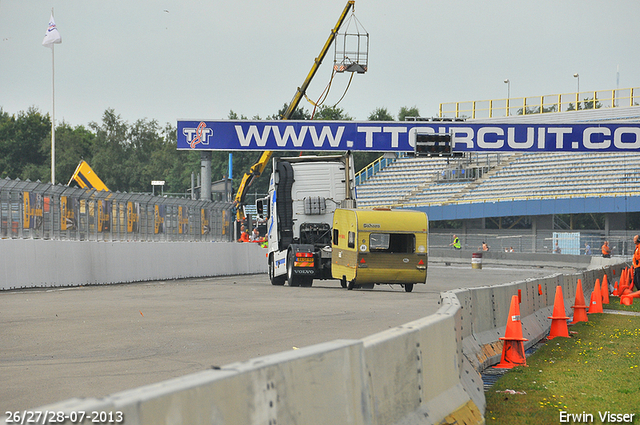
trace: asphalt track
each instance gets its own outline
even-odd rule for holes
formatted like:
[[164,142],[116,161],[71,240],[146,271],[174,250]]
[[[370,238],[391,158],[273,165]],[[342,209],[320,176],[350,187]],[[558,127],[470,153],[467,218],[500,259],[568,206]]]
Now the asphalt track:
[[378,286],[373,290],[346,290],[336,281],[315,281],[312,288],[275,287],[270,284],[266,275],[255,275],[54,289],[38,289],[0,292],[0,412],[31,409],[75,397],[98,397],[234,362],[337,339],[358,339],[429,315],[438,310],[439,292],[458,288],[499,284],[561,272],[568,273],[573,269],[501,267],[477,269],[430,264],[427,285],[415,285],[413,293],[406,293],[398,286]]

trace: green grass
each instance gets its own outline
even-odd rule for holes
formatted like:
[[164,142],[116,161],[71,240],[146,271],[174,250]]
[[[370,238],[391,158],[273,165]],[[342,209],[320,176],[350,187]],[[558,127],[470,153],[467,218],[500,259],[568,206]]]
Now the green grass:
[[627,306],[620,304],[620,298],[618,297],[610,296],[610,300],[609,304],[603,304],[603,309],[619,310],[623,311],[627,311],[640,312],[640,299],[634,299],[635,302],[630,306]]
[[[531,424],[540,425],[560,423],[560,411],[576,414],[587,413],[593,415],[593,421],[569,423],[600,423],[599,412],[635,414],[631,423],[640,424],[640,317],[614,314],[589,314],[589,320],[569,327],[571,338],[558,337],[548,341],[526,360],[528,367],[518,367],[503,375],[486,393],[487,406],[485,416],[487,424]],[[508,389],[527,393],[523,394],[510,394],[502,392]],[[640,306],[640,301],[635,301],[633,308]],[[611,304],[620,303],[612,299]]]

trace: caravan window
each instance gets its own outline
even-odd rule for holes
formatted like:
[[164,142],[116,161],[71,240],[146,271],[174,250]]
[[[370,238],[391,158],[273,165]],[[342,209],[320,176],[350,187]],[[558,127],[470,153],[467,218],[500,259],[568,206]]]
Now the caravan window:
[[411,253],[415,252],[415,234],[399,234],[377,233],[371,233],[369,240],[369,247],[370,251],[375,252]]
[[355,248],[355,233],[353,232],[348,232],[348,247],[351,248]]

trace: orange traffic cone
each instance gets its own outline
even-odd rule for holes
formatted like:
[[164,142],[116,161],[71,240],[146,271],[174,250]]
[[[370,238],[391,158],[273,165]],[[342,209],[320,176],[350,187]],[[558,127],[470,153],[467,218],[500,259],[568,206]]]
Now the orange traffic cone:
[[562,291],[562,287],[558,285],[556,289],[553,312],[552,316],[547,318],[552,319],[550,331],[548,339],[552,339],[556,337],[569,337],[567,323],[568,318],[566,315]]
[[601,288],[602,302],[602,304],[609,304],[609,291],[608,278],[606,274],[603,276],[603,280]]
[[522,327],[520,319],[520,313],[517,295],[513,295],[511,301],[508,320],[507,321],[505,336],[498,339],[504,341],[502,355],[500,363],[492,367],[503,368],[509,369],[518,366],[526,366],[526,359],[524,349],[523,341],[529,341],[522,336]]
[[599,279],[596,279],[593,292],[591,294],[591,299],[589,308],[588,312],[589,314],[596,313],[603,313],[601,292],[600,283]]
[[633,304],[634,300],[634,298],[640,298],[640,291],[636,291],[636,292],[631,293],[621,296],[620,301],[621,304],[624,305],[629,306]]
[[586,313],[587,307],[585,303],[584,295],[582,287],[581,279],[578,279],[577,286],[575,302],[574,306],[570,307],[574,309],[573,321],[570,323],[573,324],[580,322],[588,322],[587,311]]
[[616,296],[618,296],[618,281],[615,281],[614,286],[614,290],[611,295]]

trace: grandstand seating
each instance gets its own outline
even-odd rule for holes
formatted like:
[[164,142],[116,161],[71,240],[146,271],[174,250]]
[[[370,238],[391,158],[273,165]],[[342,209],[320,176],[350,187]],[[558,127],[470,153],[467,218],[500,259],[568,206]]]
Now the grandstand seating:
[[[392,163],[381,168],[357,186],[358,206],[363,208],[379,206],[394,206],[415,207],[461,203],[496,202],[528,199],[591,198],[605,196],[629,196],[640,197],[640,152],[608,153],[539,152],[510,154],[469,154],[464,158],[429,158],[399,157]],[[558,123],[603,122],[640,122],[640,106],[620,108],[607,108],[483,119],[482,122]],[[485,170],[473,179],[461,179],[463,170],[474,165],[486,165]]]
[[366,207],[397,205],[408,206],[441,205],[456,202],[510,201],[519,199],[577,197],[592,197],[622,195],[634,193],[636,197],[640,192],[640,153],[598,153],[545,152],[541,153],[522,153],[500,156],[499,161],[491,161],[488,173],[476,180],[438,179],[447,170],[464,168],[465,159],[453,159],[401,157],[358,186],[358,206]]

